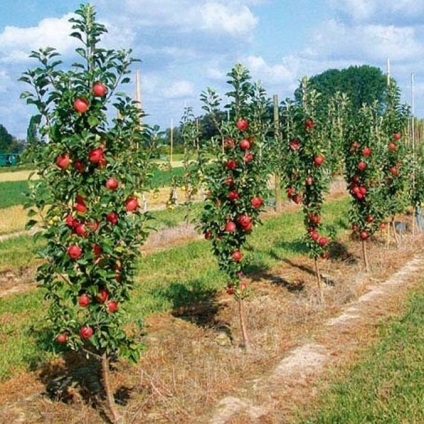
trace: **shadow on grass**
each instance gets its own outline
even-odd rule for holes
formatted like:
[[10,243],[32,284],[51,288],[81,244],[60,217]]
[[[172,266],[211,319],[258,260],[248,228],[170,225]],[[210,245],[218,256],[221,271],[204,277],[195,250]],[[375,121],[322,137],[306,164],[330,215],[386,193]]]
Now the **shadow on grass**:
[[[30,369],[39,371],[38,375],[45,388],[43,395],[52,401],[84,406],[93,409],[105,423],[111,424],[114,422],[109,418],[110,412],[106,404],[106,396],[102,382],[102,372],[100,359],[82,352],[68,351],[64,347],[53,344],[54,334],[47,328],[43,328],[36,331],[32,330],[31,335],[36,338],[37,351],[49,351],[61,355],[62,360],[38,362],[37,358],[31,358]],[[124,406],[128,403],[133,389],[121,385],[116,391],[114,397],[117,405]],[[115,370],[114,363],[116,358],[110,358],[111,372]]]

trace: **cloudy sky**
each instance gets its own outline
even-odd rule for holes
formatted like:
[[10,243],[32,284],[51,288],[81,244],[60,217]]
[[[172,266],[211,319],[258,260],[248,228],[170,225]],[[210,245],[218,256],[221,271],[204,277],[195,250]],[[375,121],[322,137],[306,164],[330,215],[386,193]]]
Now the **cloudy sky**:
[[[200,94],[206,87],[212,87],[222,94],[226,93],[226,75],[236,63],[243,63],[248,67],[254,80],[261,80],[269,95],[278,94],[281,99],[291,97],[301,78],[318,74],[328,69],[366,64],[379,67],[386,72],[386,60],[390,57],[391,75],[398,81],[403,93],[403,102],[411,102],[411,73],[414,74],[415,110],[417,117],[424,117],[424,1],[410,0],[119,0],[91,0],[96,7],[98,20],[107,25],[109,33],[103,38],[103,48],[133,48],[134,56],[142,60],[140,65],[143,107],[148,115],[147,122],[167,128],[172,120],[176,125],[180,120],[185,106],[191,106],[197,114],[201,114]],[[28,88],[17,80],[22,72],[35,65],[28,57],[30,51],[47,46],[55,47],[65,58],[70,56],[75,47],[73,39],[68,36],[70,28],[68,21],[83,0],[52,1],[48,0],[0,0],[0,122],[14,136],[24,139],[29,118],[34,111],[19,99],[19,93]],[[124,89],[131,94],[135,93],[133,84]]]

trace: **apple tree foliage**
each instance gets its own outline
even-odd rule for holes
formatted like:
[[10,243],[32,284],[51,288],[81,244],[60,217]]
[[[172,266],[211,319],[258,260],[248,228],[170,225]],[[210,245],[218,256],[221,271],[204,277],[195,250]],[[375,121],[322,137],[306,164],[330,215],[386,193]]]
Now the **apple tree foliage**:
[[40,140],[30,147],[32,159],[36,166],[39,180],[30,196],[31,213],[30,227],[38,216],[47,243],[41,254],[44,263],[38,268],[37,279],[44,287],[48,304],[48,315],[57,341],[74,350],[81,350],[109,357],[121,355],[137,361],[140,347],[135,334],[130,335],[124,330],[125,316],[124,310],[134,284],[135,261],[140,246],[147,237],[146,217],[141,211],[138,191],[142,190],[146,171],[146,159],[140,147],[146,140],[148,130],[140,128],[141,109],[127,94],[116,91],[121,85],[130,82],[129,74],[131,66],[135,61],[131,56],[131,50],[109,50],[98,46],[101,36],[108,30],[96,21],[94,9],[89,5],[82,5],[71,19],[72,31],[70,35],[81,44],[76,50],[77,61],[67,70],[57,51],[50,47],[32,52],[31,57],[38,61],[38,66],[24,73],[20,80],[31,85],[31,91],[25,91],[21,96],[38,110],[31,122],[37,125]]
[[[267,121],[263,118],[266,113],[269,102],[260,84],[251,82],[248,70],[243,65],[236,65],[228,75],[232,90],[226,94],[232,101],[224,107],[228,110],[228,122],[215,120],[219,125],[218,130],[219,136],[213,138],[212,142],[215,146],[216,158],[205,167],[205,185],[208,192],[201,218],[200,226],[206,239],[211,239],[213,252],[218,260],[219,267],[227,276],[228,292],[240,297],[245,289],[240,289],[245,253],[244,247],[250,234],[259,221],[259,215],[263,208],[263,198],[266,187],[266,178],[262,168],[262,160],[261,149],[265,141],[268,125]],[[206,111],[213,116],[220,110],[221,100],[214,90],[208,89],[201,97]]]

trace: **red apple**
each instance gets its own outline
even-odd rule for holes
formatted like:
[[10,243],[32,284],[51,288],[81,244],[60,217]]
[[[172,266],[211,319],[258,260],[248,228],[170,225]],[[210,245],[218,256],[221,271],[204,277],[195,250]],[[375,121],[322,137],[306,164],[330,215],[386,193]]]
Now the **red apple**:
[[321,166],[324,161],[324,157],[320,155],[314,158],[314,164],[317,166]]
[[357,149],[360,147],[360,144],[356,141],[352,142],[351,145],[352,149],[356,150]]
[[292,198],[293,197],[295,193],[295,189],[291,187],[290,187],[286,189],[287,196],[288,198]]
[[246,163],[250,162],[254,160],[254,156],[252,152],[246,152],[243,158],[244,162]]
[[235,232],[236,230],[236,224],[232,221],[230,221],[225,224],[225,231],[231,233]]
[[86,325],[82,327],[81,326],[80,333],[80,337],[86,339],[90,338],[93,334],[93,330],[90,326]]
[[100,245],[94,244],[92,246],[93,252],[96,257],[99,257],[101,255],[102,251],[102,247]]
[[246,131],[248,129],[249,125],[249,123],[247,119],[241,118],[236,122],[236,127],[237,127],[239,131]]
[[107,93],[107,88],[103,83],[99,82],[98,82],[94,84],[93,89],[93,94],[98,97],[104,97]]
[[109,177],[111,178],[108,178],[105,184],[106,188],[108,188],[110,190],[116,190],[118,188],[119,184],[119,182],[113,177]]
[[86,223],[86,225],[91,231],[96,232],[99,228],[100,225],[98,221],[96,220],[92,221],[90,221]]
[[67,250],[67,252],[69,256],[72,260],[77,260],[82,254],[82,248],[77,245],[70,245]]
[[68,167],[70,163],[70,158],[68,154],[61,154],[63,155],[59,155],[56,159],[56,163],[59,168],[64,169],[68,168]]
[[224,148],[225,150],[229,150],[233,148],[234,148],[235,143],[233,139],[227,138],[225,138],[224,141]]
[[66,333],[63,333],[59,334],[56,338],[56,342],[61,343],[66,343],[68,339],[68,337]]
[[224,180],[224,184],[229,187],[233,185],[234,183],[234,178],[232,177],[228,177]]
[[250,147],[250,142],[246,139],[242,139],[244,140],[240,141],[239,146],[241,150],[248,150]]
[[89,104],[87,100],[83,98],[77,98],[73,103],[73,108],[79,113],[83,113],[87,111],[89,107]]
[[138,209],[139,206],[138,199],[134,197],[128,197],[125,203],[127,211],[132,212]]
[[291,149],[296,151],[299,150],[300,146],[299,140],[298,139],[294,139],[290,141],[290,147]]
[[329,258],[329,252],[327,251],[322,253],[321,253],[320,257],[325,260]]
[[114,312],[118,309],[118,304],[117,302],[112,300],[113,301],[108,302],[107,307],[109,312],[113,313]]
[[361,231],[360,234],[360,238],[364,240],[366,240],[369,236],[367,232],[365,231]]
[[234,287],[230,286],[227,286],[226,289],[227,294],[232,295],[234,295],[235,291]]
[[241,261],[243,256],[240,250],[236,250],[231,254],[232,258],[235,262],[239,262]]
[[98,164],[104,161],[104,152],[102,148],[93,148],[89,153],[89,158],[90,162]]
[[362,155],[365,157],[369,157],[370,156],[372,152],[371,148],[367,147],[364,147],[362,151]]
[[238,192],[233,190],[229,192],[227,198],[231,201],[233,201],[239,198],[240,197]]
[[389,170],[390,173],[394,176],[398,176],[399,174],[399,170],[395,167],[391,167]]
[[91,302],[90,298],[87,294],[83,294],[79,296],[78,302],[81,307],[87,307],[90,303]]
[[367,168],[367,164],[366,163],[361,161],[361,162],[358,163],[357,168],[359,171],[363,171]]
[[206,230],[204,233],[204,237],[206,240],[210,240],[212,237],[212,232],[210,230]]
[[297,204],[300,204],[302,201],[302,199],[300,195],[296,195],[292,197],[293,202]]
[[80,203],[76,203],[74,206],[74,209],[78,212],[83,214],[87,212],[87,207],[85,205]]
[[401,138],[401,134],[399,133],[395,133],[394,132],[393,137],[395,140],[400,140]]
[[261,197],[260,197],[257,196],[252,198],[251,203],[252,207],[256,208],[260,208],[263,204],[263,201]]
[[366,222],[370,223],[374,221],[374,217],[370,215],[369,214],[366,218]]
[[388,144],[388,146],[389,150],[393,150],[392,151],[396,150],[397,146],[395,143],[391,142]]
[[85,171],[85,167],[83,163],[79,160],[75,160],[77,161],[74,161],[73,165],[76,170],[81,173],[83,173]]
[[305,179],[305,184],[309,186],[312,185],[314,180],[313,177],[310,176]]
[[311,236],[312,240],[317,241],[319,238],[319,234],[315,231],[310,233],[310,238]]
[[233,170],[237,168],[237,164],[236,160],[232,159],[229,159],[226,163],[226,168],[229,170]]
[[67,226],[72,227],[76,226],[78,222],[72,215],[67,215],[65,219],[65,222]]
[[99,290],[99,294],[100,295],[96,296],[96,300],[100,303],[105,303],[108,298],[109,294],[107,290],[103,289],[101,289]]
[[75,226],[75,233],[80,236],[83,237],[84,237],[88,236],[88,232],[84,224],[82,223],[80,223]]
[[251,227],[252,222],[250,217],[246,215],[240,215],[237,220],[238,222],[244,230],[245,229]]
[[112,224],[115,225],[117,224],[119,216],[118,215],[116,212],[111,212],[106,215],[106,220]]
[[320,237],[318,241],[318,242],[320,246],[324,246],[328,244],[328,239],[325,237]]
[[314,123],[312,119],[307,119],[305,122],[305,127],[308,129],[312,129],[314,127]]

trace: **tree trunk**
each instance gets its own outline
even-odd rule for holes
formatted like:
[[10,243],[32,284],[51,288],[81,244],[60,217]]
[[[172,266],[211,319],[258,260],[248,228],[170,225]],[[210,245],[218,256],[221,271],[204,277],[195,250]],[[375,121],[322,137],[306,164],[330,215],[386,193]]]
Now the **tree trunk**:
[[315,273],[317,281],[318,288],[320,297],[320,301],[323,302],[324,300],[324,298],[322,286],[322,281],[318,263],[318,258],[316,257],[315,256],[314,261]]
[[103,385],[105,392],[108,405],[113,417],[113,422],[116,424],[125,424],[124,418],[120,414],[117,409],[113,393],[110,382],[110,367],[109,358],[105,352],[102,356],[102,371]]
[[369,272],[369,265],[367,252],[366,245],[366,240],[364,239],[362,239],[362,251],[364,263],[366,273],[367,272]]
[[242,336],[242,343],[244,348],[246,349],[248,348],[250,343],[247,331],[245,319],[244,303],[242,295],[241,294],[238,298],[238,306],[239,312],[240,324]]

